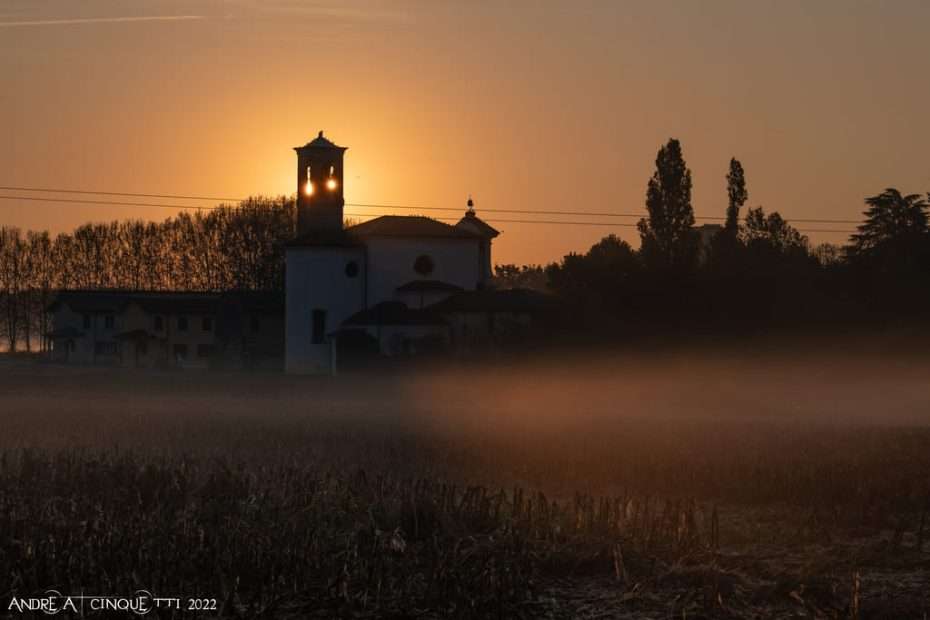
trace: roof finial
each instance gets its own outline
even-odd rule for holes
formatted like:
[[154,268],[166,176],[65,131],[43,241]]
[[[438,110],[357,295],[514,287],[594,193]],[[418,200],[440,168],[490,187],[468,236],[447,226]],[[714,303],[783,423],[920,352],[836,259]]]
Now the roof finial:
[[467,206],[468,208],[466,214],[466,215],[470,215],[473,216],[475,212],[474,206],[474,202],[470,194],[469,194],[467,202]]
[[319,138],[323,138],[323,130],[319,130],[318,136]]

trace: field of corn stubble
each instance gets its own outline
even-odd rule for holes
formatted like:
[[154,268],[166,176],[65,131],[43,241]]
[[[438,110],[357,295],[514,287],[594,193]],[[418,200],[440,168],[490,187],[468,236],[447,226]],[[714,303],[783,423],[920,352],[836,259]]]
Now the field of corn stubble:
[[415,374],[349,375],[331,380],[266,375],[153,373],[0,363],[0,617],[25,617],[7,609],[9,599],[50,590],[128,595],[142,588],[156,594],[217,599],[216,612],[160,612],[149,617],[317,618],[927,618],[930,610],[930,403],[926,367],[912,361],[876,378],[873,363],[830,365],[817,358],[790,364],[763,358],[716,360],[679,357],[645,362],[625,359],[569,372],[558,364],[484,371],[465,366]]

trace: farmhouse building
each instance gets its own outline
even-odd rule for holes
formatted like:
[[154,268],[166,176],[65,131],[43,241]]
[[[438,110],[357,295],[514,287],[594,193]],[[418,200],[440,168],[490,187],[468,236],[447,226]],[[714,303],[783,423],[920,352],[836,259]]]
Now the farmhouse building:
[[141,367],[177,366],[188,367],[254,367],[279,365],[283,350],[283,301],[280,295],[271,293],[233,293],[227,294],[162,292],[61,291],[50,308],[53,329],[48,335],[52,343],[52,359],[63,362]]

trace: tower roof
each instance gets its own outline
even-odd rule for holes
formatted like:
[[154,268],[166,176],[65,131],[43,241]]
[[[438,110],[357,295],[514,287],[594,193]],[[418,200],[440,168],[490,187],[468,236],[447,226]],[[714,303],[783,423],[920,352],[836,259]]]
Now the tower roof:
[[320,130],[317,137],[300,147],[294,147],[296,151],[309,148],[328,149],[334,149],[347,150],[347,147],[342,147],[337,145],[328,139],[323,134],[323,130]]
[[456,228],[466,229],[488,239],[492,239],[498,236],[501,232],[496,229],[477,217],[475,210],[474,202],[469,194],[467,202],[467,209],[464,217],[456,224]]
[[460,228],[423,216],[407,216],[385,215],[367,221],[348,228],[345,232],[355,237],[383,236],[388,237],[431,237],[472,239],[480,237],[476,233]]

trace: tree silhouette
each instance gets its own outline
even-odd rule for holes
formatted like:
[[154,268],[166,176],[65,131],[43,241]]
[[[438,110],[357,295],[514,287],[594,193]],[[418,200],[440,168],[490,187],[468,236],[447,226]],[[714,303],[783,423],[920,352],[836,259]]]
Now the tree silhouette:
[[887,188],[884,192],[866,199],[865,222],[858,227],[858,233],[851,236],[850,258],[860,265],[880,270],[911,269],[918,266],[928,256],[928,203],[917,194],[903,195],[895,188]]
[[586,254],[571,253],[565,256],[561,262],[551,264],[545,269],[550,289],[569,299],[576,301],[595,299],[600,303],[614,298],[621,289],[638,270],[639,266],[636,254],[628,243],[611,234],[605,237],[591,247]]
[[748,193],[745,180],[743,167],[737,159],[731,157],[729,171],[727,175],[728,206],[726,214],[725,231],[733,237],[736,237],[739,226],[739,215],[740,209],[745,203],[748,198]]
[[741,240],[745,248],[745,256],[742,257],[747,266],[756,271],[770,272],[783,272],[792,271],[796,267],[810,265],[815,259],[810,255],[808,238],[794,228],[776,212],[766,215],[762,207],[758,207],[747,211],[744,227],[741,232]]
[[731,158],[728,173],[726,177],[727,185],[728,203],[724,228],[713,238],[711,247],[709,265],[712,270],[718,273],[732,274],[741,268],[740,252],[743,248],[739,236],[740,229],[739,220],[740,210],[748,198],[744,171],[740,162],[736,158]]
[[639,221],[638,226],[641,237],[641,253],[646,264],[654,270],[682,272],[690,270],[696,262],[697,240],[693,230],[694,216],[691,201],[691,173],[684,161],[679,140],[671,139],[658,152],[656,160],[656,171],[648,183],[646,202],[648,217]]

